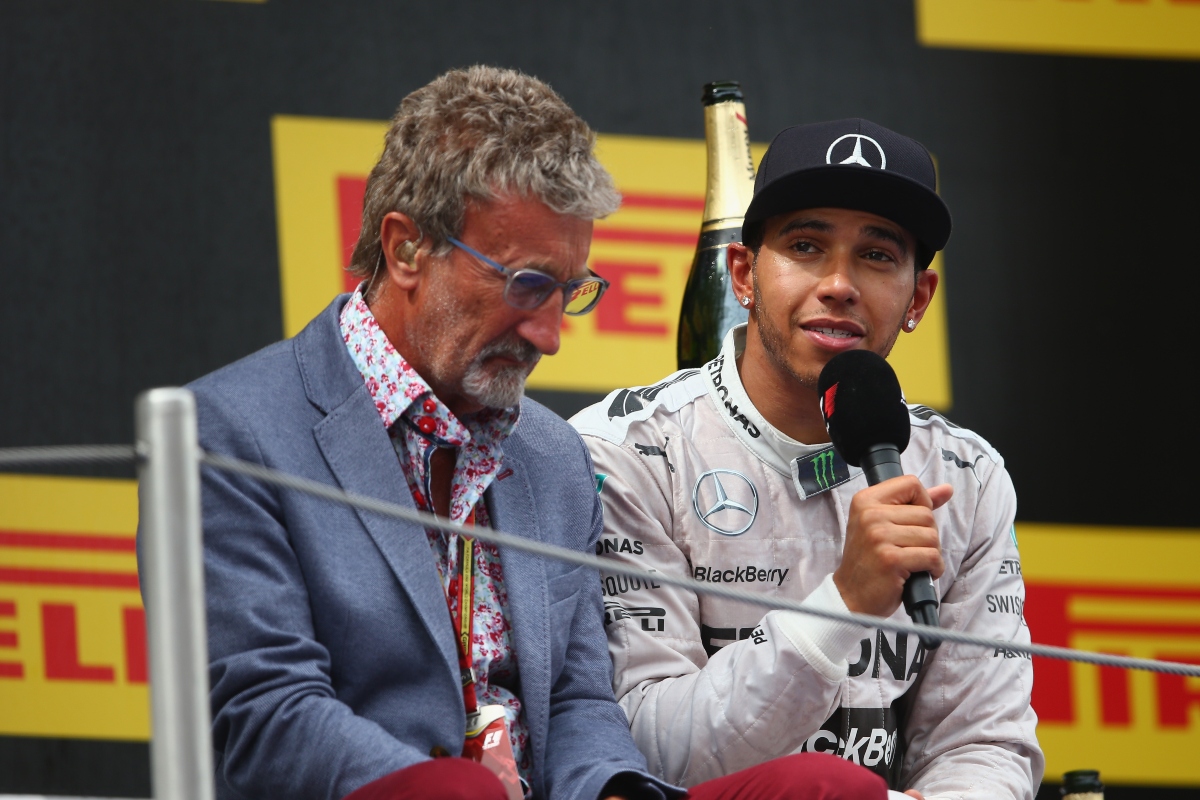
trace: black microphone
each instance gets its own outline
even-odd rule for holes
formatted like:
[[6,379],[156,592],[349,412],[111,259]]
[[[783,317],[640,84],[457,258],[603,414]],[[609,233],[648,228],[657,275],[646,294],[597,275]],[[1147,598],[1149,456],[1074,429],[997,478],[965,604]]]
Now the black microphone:
[[[908,445],[910,437],[909,415],[895,372],[883,357],[868,350],[851,350],[836,355],[824,367],[818,381],[821,411],[834,448],[846,463],[863,469],[870,486],[903,474],[899,455]],[[916,624],[939,626],[937,597],[930,572],[922,571],[910,575],[903,588],[903,602],[906,611]],[[928,649],[936,649],[941,640],[922,636],[920,641]]]

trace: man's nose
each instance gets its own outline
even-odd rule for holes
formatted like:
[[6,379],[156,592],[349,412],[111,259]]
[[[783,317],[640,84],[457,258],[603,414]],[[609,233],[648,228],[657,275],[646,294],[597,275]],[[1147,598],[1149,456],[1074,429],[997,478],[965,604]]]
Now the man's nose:
[[544,355],[554,355],[560,348],[560,332],[563,314],[563,296],[561,292],[555,292],[536,308],[528,311],[517,327],[517,333],[524,339],[532,344]]
[[818,287],[818,292],[821,299],[842,304],[848,304],[852,305],[858,302],[860,295],[855,278],[853,262],[853,255],[849,253],[835,253],[828,259],[826,269]]

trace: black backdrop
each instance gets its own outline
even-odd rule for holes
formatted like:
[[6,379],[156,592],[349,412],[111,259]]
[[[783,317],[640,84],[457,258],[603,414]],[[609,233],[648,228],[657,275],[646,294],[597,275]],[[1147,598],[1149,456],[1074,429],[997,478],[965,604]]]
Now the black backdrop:
[[[145,387],[183,383],[278,339],[282,330],[269,127],[273,113],[387,119],[402,96],[447,68],[482,62],[521,68],[549,81],[599,132],[701,138],[700,85],[713,79],[736,78],[744,85],[753,138],[760,141],[797,122],[861,115],[914,136],[939,155],[943,194],[955,215],[955,232],[946,253],[955,421],[980,431],[1005,454],[1020,496],[1022,521],[1200,527],[1191,494],[1189,450],[1200,441],[1195,401],[1182,387],[1193,363],[1191,296],[1199,258],[1188,246],[1200,207],[1200,158],[1196,157],[1200,63],[993,53],[924,48],[916,44],[912,4],[895,0],[782,0],[740,4],[680,0],[538,3],[270,0],[264,4],[179,0],[4,0],[0,13],[0,446],[132,441],[132,399]],[[0,790],[138,795],[147,789],[145,746],[0,738]],[[566,410],[589,398],[550,397]]]

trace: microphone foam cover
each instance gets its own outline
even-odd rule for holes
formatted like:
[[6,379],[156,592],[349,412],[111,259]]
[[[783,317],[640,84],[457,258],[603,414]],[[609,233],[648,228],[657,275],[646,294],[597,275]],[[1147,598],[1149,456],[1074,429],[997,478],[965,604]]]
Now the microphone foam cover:
[[910,436],[910,420],[899,383],[894,371],[884,358],[873,352],[865,350],[851,350],[838,354],[827,363],[819,376],[818,387],[822,415],[833,445],[847,464],[857,467],[869,448],[882,444],[894,444],[901,453],[907,447]]

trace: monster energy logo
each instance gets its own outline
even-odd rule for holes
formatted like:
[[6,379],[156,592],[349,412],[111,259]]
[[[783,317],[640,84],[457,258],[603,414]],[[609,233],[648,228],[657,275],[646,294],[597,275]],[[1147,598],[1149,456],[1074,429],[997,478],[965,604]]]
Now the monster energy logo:
[[840,486],[851,478],[847,465],[837,454],[835,448],[827,447],[819,451],[796,459],[792,462],[793,478],[796,484],[797,491],[801,498],[808,499]]
[[830,449],[817,454],[812,463],[815,479],[821,490],[826,490],[830,488],[835,480],[834,459],[834,451]]

